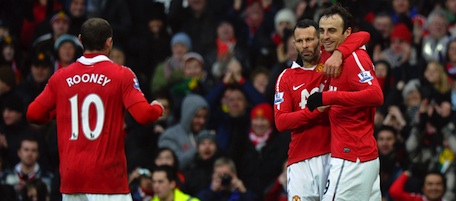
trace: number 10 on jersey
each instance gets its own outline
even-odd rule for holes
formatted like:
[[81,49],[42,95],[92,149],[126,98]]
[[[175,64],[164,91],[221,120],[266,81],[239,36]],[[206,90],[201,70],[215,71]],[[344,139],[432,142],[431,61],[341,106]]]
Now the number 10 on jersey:
[[[79,126],[82,126],[82,130],[85,137],[90,140],[94,140],[98,138],[101,133],[104,124],[105,116],[105,112],[104,105],[100,97],[96,94],[90,94],[85,97],[82,102],[81,106],[78,105],[78,93],[69,99],[70,103],[71,117],[71,124],[72,132],[70,140],[77,140],[79,135]],[[89,110],[92,103],[95,107],[97,120],[96,118],[95,128],[92,130],[90,127],[89,114]],[[82,123],[80,125],[80,119]]]

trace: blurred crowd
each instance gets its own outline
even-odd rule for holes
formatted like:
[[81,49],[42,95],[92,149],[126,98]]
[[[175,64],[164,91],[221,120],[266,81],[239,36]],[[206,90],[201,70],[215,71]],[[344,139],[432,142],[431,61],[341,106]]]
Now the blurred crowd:
[[[456,151],[456,26],[456,0],[264,0],[5,0],[0,2],[0,145],[0,200],[60,200],[58,166],[59,162],[55,121],[42,126],[29,124],[25,118],[26,107],[44,88],[50,76],[56,71],[69,65],[82,55],[83,48],[77,37],[81,25],[87,18],[98,17],[106,19],[114,29],[114,48],[109,56],[112,61],[130,67],[139,79],[141,89],[148,100],[158,100],[165,106],[165,113],[155,125],[142,126],[127,115],[125,119],[125,141],[132,196],[136,200],[149,200],[163,191],[163,186],[152,181],[152,172],[160,165],[171,165],[176,173],[176,188],[201,200],[259,200],[278,201],[286,200],[286,173],[285,168],[290,133],[279,133],[274,126],[273,101],[275,83],[282,70],[291,66],[297,55],[293,42],[292,30],[297,21],[307,18],[318,21],[320,13],[331,4],[340,3],[354,14],[354,30],[368,31],[371,37],[367,49],[375,65],[376,73],[385,97],[385,104],[377,109],[375,119],[377,140],[381,166],[381,185],[384,200],[392,200],[397,189],[456,201],[455,155]],[[425,189],[428,174],[433,172],[443,175],[440,187],[430,193]],[[406,180],[398,179],[405,170],[409,174]]]

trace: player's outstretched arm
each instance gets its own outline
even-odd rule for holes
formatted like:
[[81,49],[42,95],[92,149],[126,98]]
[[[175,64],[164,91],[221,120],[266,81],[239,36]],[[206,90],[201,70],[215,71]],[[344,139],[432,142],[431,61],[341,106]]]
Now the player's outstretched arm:
[[377,86],[370,86],[365,89],[360,91],[329,91],[323,92],[322,97],[322,105],[337,105],[350,106],[371,107],[377,107],[382,105],[384,100],[383,99],[383,94],[381,88]]
[[32,123],[38,124],[42,124],[46,123],[51,120],[55,117],[55,110],[49,111],[45,109],[45,107],[36,101],[33,101],[28,107],[26,115],[27,120]]
[[[325,74],[329,77],[338,77],[341,71],[341,67],[343,60],[350,56],[352,52],[358,49],[369,42],[370,38],[370,34],[368,32],[360,31],[355,33],[350,34],[340,46],[333,53],[325,62],[324,69]],[[327,52],[322,52],[325,54],[330,54]]]
[[130,113],[137,122],[144,125],[155,122],[163,113],[163,106],[158,101],[154,101],[149,104],[145,101],[143,102],[139,102],[135,104],[128,108],[129,113]]

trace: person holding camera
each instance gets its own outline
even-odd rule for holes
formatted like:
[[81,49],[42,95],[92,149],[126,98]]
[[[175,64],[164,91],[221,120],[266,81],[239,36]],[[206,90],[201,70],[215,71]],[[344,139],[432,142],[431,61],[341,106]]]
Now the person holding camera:
[[210,187],[200,192],[197,196],[201,201],[218,201],[222,200],[241,201],[256,201],[257,199],[254,193],[245,187],[243,181],[238,178],[235,165],[231,159],[223,157],[216,160],[214,164],[214,171],[211,182]]

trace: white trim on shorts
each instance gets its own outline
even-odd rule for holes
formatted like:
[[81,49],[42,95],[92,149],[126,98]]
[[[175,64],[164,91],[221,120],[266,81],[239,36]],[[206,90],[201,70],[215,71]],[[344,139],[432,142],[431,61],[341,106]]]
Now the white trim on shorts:
[[130,193],[126,194],[62,194],[62,201],[132,201],[132,197]]
[[356,200],[365,201],[381,201],[380,182],[379,172],[380,166],[379,159],[377,158],[373,160],[364,162],[360,162],[359,159],[355,162],[350,161],[337,158],[331,158],[331,167],[327,184],[328,188],[327,192],[323,196],[323,201],[352,201]]
[[[294,201],[298,200],[307,201],[320,201],[325,189],[325,187],[329,172],[331,158],[329,153],[323,155],[317,156],[306,160],[291,164],[287,168],[287,187],[288,201]],[[299,197],[300,199],[296,198]]]

